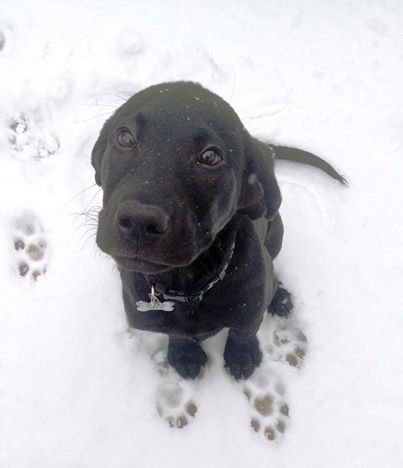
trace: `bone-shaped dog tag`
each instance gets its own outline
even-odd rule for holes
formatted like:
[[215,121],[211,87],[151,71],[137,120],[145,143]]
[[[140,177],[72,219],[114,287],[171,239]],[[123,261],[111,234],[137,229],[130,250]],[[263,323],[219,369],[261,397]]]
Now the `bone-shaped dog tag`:
[[170,311],[174,310],[174,302],[170,301],[160,301],[156,295],[154,286],[152,286],[150,295],[149,293],[150,302],[140,301],[136,302],[136,306],[139,311],[144,312],[152,310],[159,310]]

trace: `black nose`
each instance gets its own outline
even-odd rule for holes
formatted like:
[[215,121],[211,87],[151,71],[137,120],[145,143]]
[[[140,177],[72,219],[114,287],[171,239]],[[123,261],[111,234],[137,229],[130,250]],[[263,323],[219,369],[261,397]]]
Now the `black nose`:
[[135,201],[124,201],[118,205],[116,216],[116,220],[120,233],[128,240],[138,239],[139,237],[150,240],[156,240],[166,234],[169,228],[169,216],[159,207],[152,205],[145,204]]

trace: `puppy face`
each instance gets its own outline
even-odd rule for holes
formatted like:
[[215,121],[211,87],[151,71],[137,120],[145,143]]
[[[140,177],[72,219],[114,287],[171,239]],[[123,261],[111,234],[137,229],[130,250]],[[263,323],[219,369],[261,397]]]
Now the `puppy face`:
[[[217,235],[238,210],[260,202],[264,194],[258,179],[247,174],[248,156],[245,152],[245,138],[250,138],[236,114],[226,102],[197,84],[179,82],[153,86],[133,96],[107,121],[94,148],[92,162],[96,171],[96,181],[104,188],[103,208],[99,216],[97,243],[101,250],[111,255],[122,268],[150,274],[188,265],[211,245]],[[245,176],[249,180],[245,189]]]

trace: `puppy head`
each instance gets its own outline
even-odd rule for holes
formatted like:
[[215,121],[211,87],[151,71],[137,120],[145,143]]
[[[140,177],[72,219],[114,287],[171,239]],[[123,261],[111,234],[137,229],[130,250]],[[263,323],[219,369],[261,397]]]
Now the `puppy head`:
[[[103,189],[103,208],[99,216],[97,243],[101,250],[113,256],[121,267],[130,270],[153,274],[188,265],[212,244],[216,236],[237,212],[241,211],[254,218],[266,214],[270,216],[277,202],[268,207],[264,187],[267,181],[278,188],[272,173],[273,162],[263,154],[258,142],[248,135],[235,112],[224,100],[195,83],[177,82],[153,86],[134,95],[106,122],[94,147],[92,157],[96,181]],[[261,173],[268,172],[262,178]]]

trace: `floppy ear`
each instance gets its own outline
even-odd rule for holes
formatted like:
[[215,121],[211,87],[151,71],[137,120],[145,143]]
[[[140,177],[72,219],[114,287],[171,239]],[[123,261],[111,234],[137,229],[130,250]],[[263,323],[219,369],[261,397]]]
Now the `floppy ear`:
[[91,163],[95,170],[95,180],[97,185],[100,186],[102,185],[101,180],[101,173],[102,161],[107,144],[107,135],[109,128],[109,121],[106,121],[94,146],[91,157]]
[[246,162],[243,177],[243,183],[239,207],[240,211],[246,214],[252,219],[257,219],[263,215],[270,220],[277,214],[281,203],[281,193],[276,179],[274,173],[274,159],[270,147],[245,133],[245,152]]

